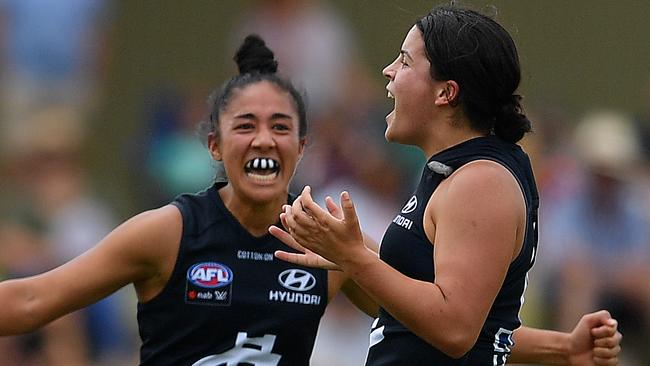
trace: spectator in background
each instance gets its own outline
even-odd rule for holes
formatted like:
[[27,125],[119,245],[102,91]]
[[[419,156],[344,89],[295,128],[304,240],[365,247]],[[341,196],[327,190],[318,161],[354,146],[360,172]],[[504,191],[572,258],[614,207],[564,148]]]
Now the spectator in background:
[[[83,329],[79,314],[71,314],[53,322],[42,329],[20,336],[0,338],[0,366],[37,366],[41,365],[56,366],[83,366],[89,363]],[[44,221],[34,212],[30,209],[17,204],[5,205],[0,213],[0,279],[14,278],[35,274],[52,267],[54,262],[51,243],[46,240],[46,226]],[[3,202],[11,202],[7,197],[3,197]]]
[[241,18],[239,28],[234,30],[234,40],[242,39],[244,34],[255,33],[263,37],[274,51],[280,66],[279,73],[289,77],[298,87],[307,90],[310,119],[326,112],[336,101],[341,91],[341,78],[332,75],[340,75],[351,64],[356,61],[356,48],[353,35],[343,18],[331,7],[321,1],[297,0],[256,0]]
[[[43,234],[48,243],[48,250],[51,254],[50,267],[34,270],[32,274],[57,266],[75,257],[89,249],[116,226],[112,211],[106,204],[97,198],[83,164],[83,155],[85,140],[85,124],[81,115],[69,105],[49,105],[32,112],[24,121],[34,128],[29,134],[21,135],[13,141],[12,155],[17,173],[16,193],[29,199],[45,224]],[[125,292],[119,292],[74,315],[83,320],[84,334],[87,338],[88,355],[94,362],[119,363],[135,354],[136,350],[130,346],[135,338],[134,329],[128,327],[123,309],[129,303]]]
[[544,210],[539,259],[539,265],[546,268],[537,272],[538,277],[546,273],[547,297],[551,299],[555,325],[563,329],[570,329],[573,319],[580,314],[602,307],[609,309],[613,316],[619,320],[621,330],[626,336],[626,350],[623,354],[624,365],[650,365],[647,342],[650,337],[650,223],[645,211],[649,204],[647,195],[641,194],[642,188],[635,172],[641,161],[640,141],[632,123],[625,115],[610,111],[589,114],[577,125],[574,136],[575,155],[580,158],[577,165],[580,169],[556,178],[556,184],[563,185],[566,180],[574,180],[572,191],[565,194],[566,199],[548,200],[552,205]]
[[105,68],[108,32],[109,0],[3,0],[0,5],[0,44],[2,51],[0,62],[0,106],[1,110],[0,129],[1,142],[5,142],[22,129],[31,130],[32,126],[27,125],[23,118],[44,103],[65,103],[80,111],[86,111],[93,105],[97,90],[96,85],[97,79],[101,77]]
[[197,86],[187,89],[173,85],[156,88],[147,99],[145,107],[145,121],[136,139],[129,144],[129,162],[131,171],[140,171],[144,174],[135,174],[135,186],[146,207],[160,206],[166,203],[168,199],[182,193],[198,191],[212,182],[214,175],[214,165],[211,158],[196,132],[196,122],[205,118],[204,114],[206,103],[205,92]]

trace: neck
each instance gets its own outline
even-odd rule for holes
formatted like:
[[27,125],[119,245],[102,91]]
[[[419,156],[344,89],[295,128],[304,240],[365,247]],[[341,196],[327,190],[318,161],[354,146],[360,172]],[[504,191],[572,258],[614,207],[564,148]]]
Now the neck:
[[430,124],[431,128],[424,143],[420,146],[428,158],[448,148],[477,137],[487,136],[486,134],[470,129],[468,121],[449,121],[442,123],[434,123]]
[[231,185],[229,184],[218,191],[226,207],[244,228],[252,235],[256,237],[260,237],[266,234],[270,226],[277,223],[282,209],[282,205],[287,204],[287,196],[286,194],[271,201],[262,203],[251,201],[236,195]]

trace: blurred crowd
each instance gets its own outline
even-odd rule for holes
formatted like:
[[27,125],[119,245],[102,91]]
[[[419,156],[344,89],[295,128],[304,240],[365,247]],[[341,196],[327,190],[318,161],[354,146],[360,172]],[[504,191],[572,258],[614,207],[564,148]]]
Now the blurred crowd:
[[[93,246],[117,224],[130,215],[119,212],[101,196],[86,155],[93,137],[93,116],[104,97],[106,70],[111,67],[111,41],[116,4],[108,0],[5,0],[0,3],[0,221],[0,279],[32,275],[57,266]],[[527,324],[569,331],[582,314],[601,308],[610,309],[624,336],[622,366],[650,365],[650,200],[650,111],[569,111],[560,104],[525,101],[536,131],[522,142],[532,159],[541,197],[539,254],[533,270],[522,317]],[[416,185],[425,157],[413,149],[384,142],[384,117],[392,107],[374,73],[362,63],[354,29],[334,7],[314,1],[286,0],[257,0],[230,34],[232,49],[249,32],[259,33],[276,53],[281,73],[291,78],[307,95],[310,125],[308,145],[292,185],[295,193],[308,183],[320,201],[345,189],[352,194],[364,230],[377,241]],[[181,192],[197,191],[209,185],[216,171],[194,129],[209,110],[203,90],[170,85],[152,91],[142,102],[143,119],[117,155],[133,172],[129,188],[140,210],[161,206]],[[137,363],[138,340],[135,318],[135,294],[127,288],[95,305],[54,322],[42,330],[22,336],[0,338],[0,366],[29,365],[117,365]],[[362,365],[365,356],[371,319],[357,311],[344,297],[337,297],[327,309],[320,329],[312,359],[313,366]]]

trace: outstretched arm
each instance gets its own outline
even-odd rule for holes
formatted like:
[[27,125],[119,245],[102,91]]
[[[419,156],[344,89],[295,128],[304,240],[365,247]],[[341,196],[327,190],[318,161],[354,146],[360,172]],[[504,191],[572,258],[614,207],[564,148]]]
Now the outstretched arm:
[[514,332],[515,345],[508,363],[533,363],[553,365],[602,366],[617,365],[620,351],[621,334],[617,330],[617,323],[606,310],[588,314],[582,317],[571,333],[567,333],[526,327],[521,327]]
[[180,234],[182,223],[179,210],[172,206],[166,206],[160,209],[147,212],[134,217],[117,228],[96,246],[68,263],[42,274],[25,278],[0,282],[0,336],[16,334],[32,331],[61,316],[91,304],[107,296],[127,284],[155,278],[160,274],[161,253],[166,252],[160,247],[178,240],[180,236],[174,237],[174,233]]

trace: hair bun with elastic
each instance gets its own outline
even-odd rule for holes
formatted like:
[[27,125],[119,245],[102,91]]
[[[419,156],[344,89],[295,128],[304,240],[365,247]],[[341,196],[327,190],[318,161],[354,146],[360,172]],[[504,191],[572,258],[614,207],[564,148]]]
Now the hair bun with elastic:
[[235,62],[237,63],[240,74],[252,73],[257,72],[263,74],[273,74],[277,72],[278,63],[274,58],[274,54],[266,45],[263,39],[255,33],[247,36],[234,57]]

